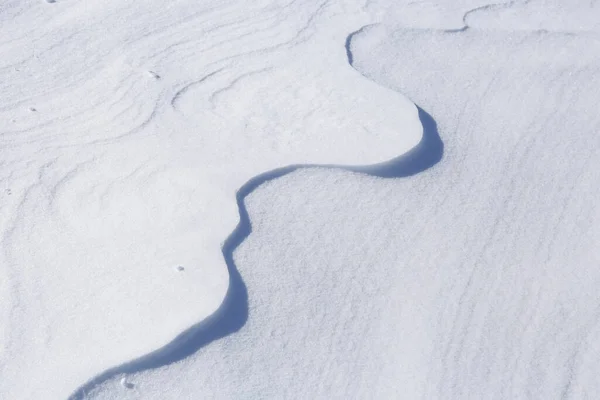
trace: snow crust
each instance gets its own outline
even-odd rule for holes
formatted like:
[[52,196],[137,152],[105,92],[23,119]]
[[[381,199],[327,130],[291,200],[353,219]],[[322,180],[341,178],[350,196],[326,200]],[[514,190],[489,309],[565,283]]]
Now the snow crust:
[[518,1],[490,4],[483,1],[295,1],[222,2],[8,1],[0,7],[0,94],[2,207],[0,211],[0,399],[375,398],[453,399],[462,398],[598,398],[599,362],[600,208],[600,120],[598,105],[600,57],[599,10],[594,2]]
[[1,214],[2,246],[0,298],[0,399],[64,399],[93,376],[166,345],[187,329],[211,315],[222,302],[229,285],[229,273],[220,247],[237,225],[236,191],[253,176],[291,164],[371,164],[393,158],[413,147],[422,137],[416,107],[400,94],[368,80],[349,66],[344,45],[347,35],[365,24],[367,15],[344,4],[263,2],[132,2],[110,1],[7,1],[2,4],[0,14],[2,157],[2,209]]

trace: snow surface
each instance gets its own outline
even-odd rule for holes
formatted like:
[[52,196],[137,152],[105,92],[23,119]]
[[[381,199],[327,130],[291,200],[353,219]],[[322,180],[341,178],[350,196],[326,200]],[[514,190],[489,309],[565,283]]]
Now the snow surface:
[[479,0],[447,1],[191,1],[151,2],[5,0],[0,7],[0,134],[1,236],[0,271],[0,399],[391,398],[455,399],[460,398],[598,398],[600,365],[600,208],[600,113],[600,6],[593,1],[514,1],[490,4]]

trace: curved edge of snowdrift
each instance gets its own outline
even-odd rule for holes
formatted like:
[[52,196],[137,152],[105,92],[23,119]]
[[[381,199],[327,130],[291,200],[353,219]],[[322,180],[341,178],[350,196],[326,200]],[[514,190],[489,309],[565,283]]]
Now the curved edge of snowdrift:
[[[248,295],[246,286],[235,264],[233,257],[234,250],[252,233],[250,218],[245,205],[245,198],[264,183],[281,177],[301,168],[332,168],[361,173],[380,178],[399,178],[411,176],[429,169],[443,158],[444,146],[437,129],[437,122],[425,111],[415,104],[423,130],[421,141],[411,150],[389,161],[367,166],[312,165],[308,164],[287,166],[266,172],[251,179],[237,191],[236,197],[239,213],[238,225],[225,241],[222,247],[222,251],[229,275],[229,286],[222,304],[213,314],[186,330],[165,346],[141,357],[109,369],[91,379],[74,391],[68,400],[82,400],[97,386],[118,375],[135,373],[168,365],[189,356],[210,343],[240,330],[248,320]],[[347,36],[345,46],[349,64],[353,66],[354,57],[351,48],[353,37],[364,32],[368,25]]]

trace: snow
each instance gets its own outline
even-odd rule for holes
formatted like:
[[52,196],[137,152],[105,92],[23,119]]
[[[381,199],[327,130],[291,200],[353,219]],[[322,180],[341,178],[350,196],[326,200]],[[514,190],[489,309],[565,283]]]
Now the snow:
[[600,139],[597,101],[600,90],[600,8],[595,2],[542,0],[489,3],[482,1],[296,1],[220,2],[6,1],[0,7],[0,147],[0,197],[0,399],[366,398],[598,398],[599,363],[600,208]]

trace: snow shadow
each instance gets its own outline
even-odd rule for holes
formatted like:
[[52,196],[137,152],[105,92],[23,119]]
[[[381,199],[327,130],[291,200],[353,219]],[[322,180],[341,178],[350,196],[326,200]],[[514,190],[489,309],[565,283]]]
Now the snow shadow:
[[412,149],[402,155],[387,162],[365,167],[351,167],[346,169],[371,175],[386,178],[398,178],[411,176],[424,171],[432,167],[442,159],[444,150],[444,144],[440,138],[435,120],[424,110],[417,106],[419,118],[423,128],[423,135],[420,142]]
[[238,190],[236,197],[239,213],[239,223],[221,247],[229,275],[229,286],[223,302],[216,312],[185,331],[164,347],[137,359],[107,370],[84,384],[69,397],[70,400],[81,400],[98,385],[110,379],[123,374],[130,374],[160,367],[176,362],[193,354],[203,347],[214,341],[237,332],[243,327],[249,317],[247,288],[235,264],[234,257],[235,250],[252,232],[250,219],[245,204],[246,197],[264,183],[281,177],[301,168],[332,168],[346,170],[384,178],[398,178],[411,176],[430,168],[443,158],[443,146],[439,135],[436,122],[428,113],[418,107],[418,114],[423,127],[423,136],[418,145],[408,152],[387,162],[365,167],[352,167],[329,165],[293,165],[273,170],[254,177]]
[[[423,135],[421,141],[414,148],[398,157],[386,162],[370,166],[306,165],[292,165],[267,172],[252,178],[238,190],[236,197],[239,213],[239,223],[223,244],[222,251],[229,275],[229,286],[222,304],[214,313],[185,331],[164,347],[139,358],[107,370],[93,378],[81,386],[70,396],[68,400],[81,400],[97,386],[110,379],[123,374],[130,374],[160,367],[176,362],[191,355],[212,342],[239,331],[245,324],[249,316],[247,288],[235,264],[234,253],[237,248],[252,232],[251,223],[245,204],[245,198],[264,183],[281,177],[301,168],[335,168],[385,178],[400,178],[414,175],[430,168],[442,159],[444,147],[439,135],[436,122],[427,112],[417,106],[419,118],[423,128]],[[349,64],[353,65],[353,55],[351,49],[352,38],[367,27],[363,27],[347,37],[345,46]]]

